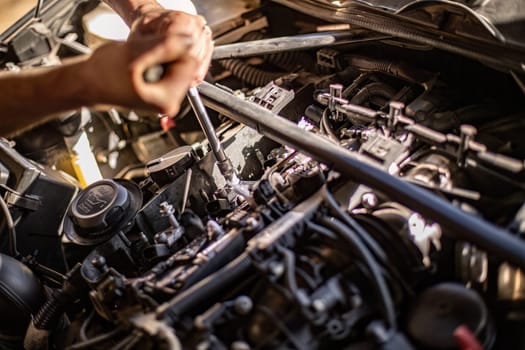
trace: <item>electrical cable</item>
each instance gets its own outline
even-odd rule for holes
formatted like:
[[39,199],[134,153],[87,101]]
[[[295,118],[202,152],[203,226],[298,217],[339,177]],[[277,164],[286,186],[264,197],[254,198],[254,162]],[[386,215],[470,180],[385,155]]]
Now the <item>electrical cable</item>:
[[80,342],[72,345],[67,348],[67,350],[81,350],[93,348],[93,347],[101,344],[107,341],[109,341],[122,331],[122,329],[118,328],[117,328],[112,331],[104,334],[99,335],[83,342]]
[[341,219],[358,234],[360,239],[365,243],[378,259],[384,262],[388,262],[388,257],[382,248],[375,240],[371,238],[369,234],[364,230],[365,229],[347,213],[341,209],[336,200],[330,192],[327,187],[328,186],[323,186],[321,194],[325,203],[329,208],[332,212],[332,214],[337,216]]
[[0,205],[1,209],[4,213],[6,223],[9,235],[9,247],[11,256],[17,259],[20,257],[20,253],[18,252],[16,238],[16,232],[15,225],[7,204],[3,196],[0,196]]
[[93,319],[95,314],[95,311],[93,310],[84,321],[79,331],[79,336],[82,342],[83,341],[88,341],[87,330],[89,326],[89,325]]
[[378,299],[382,305],[382,309],[385,320],[391,330],[397,330],[397,324],[394,303],[386,282],[381,272],[381,269],[378,263],[374,258],[372,254],[359,238],[357,234],[340,221],[332,217],[322,217],[317,221],[322,225],[332,230],[348,243],[355,247],[369,269],[376,288],[374,289],[378,295]]
[[328,108],[325,108],[322,115],[321,122],[321,129],[329,138],[331,140],[337,143],[337,145],[340,141],[340,140],[333,129],[330,123],[328,116]]

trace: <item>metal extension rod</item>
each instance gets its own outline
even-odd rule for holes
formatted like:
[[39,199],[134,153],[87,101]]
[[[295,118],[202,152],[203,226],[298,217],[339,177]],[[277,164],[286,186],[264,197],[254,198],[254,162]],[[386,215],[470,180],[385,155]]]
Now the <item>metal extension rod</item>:
[[239,181],[231,161],[226,155],[204,105],[200,97],[198,89],[195,87],[190,87],[187,94],[192,108],[203,131],[208,141],[218,163],[218,167],[221,173],[229,183],[237,184]]

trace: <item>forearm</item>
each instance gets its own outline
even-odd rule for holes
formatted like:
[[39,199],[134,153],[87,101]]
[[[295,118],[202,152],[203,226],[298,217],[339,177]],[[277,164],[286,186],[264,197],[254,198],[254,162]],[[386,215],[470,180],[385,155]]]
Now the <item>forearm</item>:
[[19,73],[0,73],[0,106],[2,106],[0,128],[0,136],[10,135],[15,132],[19,132],[62,112],[79,108],[84,105],[93,104],[93,99],[83,83],[82,78],[83,67],[85,63],[85,58],[79,58],[62,66],[49,68],[41,68]]
[[129,27],[137,18],[152,10],[162,9],[162,6],[154,0],[104,0],[107,4],[111,6],[124,20]]

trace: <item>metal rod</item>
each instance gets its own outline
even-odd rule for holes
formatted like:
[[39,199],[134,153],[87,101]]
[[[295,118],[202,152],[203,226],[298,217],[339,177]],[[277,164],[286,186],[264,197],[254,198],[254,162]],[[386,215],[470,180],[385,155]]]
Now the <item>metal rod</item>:
[[334,168],[355,181],[377,190],[428,218],[436,221],[445,228],[458,239],[467,241],[475,244],[481,248],[525,270],[525,242],[517,237],[504,230],[473,215],[464,212],[450,203],[425,190],[386,173],[362,155],[347,150],[319,135],[306,132],[293,123],[253,103],[242,100],[233,96],[229,93],[208,83],[202,83],[198,88],[207,106],[236,121],[255,129],[260,133],[282,144],[288,145],[309,155],[315,159]]
[[276,53],[309,49],[360,42],[365,41],[386,39],[392,37],[383,35],[379,36],[376,33],[369,37],[363,35],[363,31],[351,31],[346,30],[342,31],[334,31],[306,34],[242,42],[238,43],[222,45],[215,47],[212,58],[217,60],[222,59],[246,57]]
[[225,154],[219,139],[215,132],[214,127],[208,115],[205,107],[199,95],[199,91],[195,87],[191,87],[188,91],[188,97],[191,105],[195,113],[199,123],[204,133],[210,144],[212,150],[216,157],[217,161],[225,161],[227,158]]
[[[238,43],[216,46],[212,55],[212,59],[216,60],[232,58],[240,58],[291,51],[303,50],[368,41],[376,41],[391,38],[391,36],[381,35],[360,31],[332,31],[274,38],[242,42]],[[152,83],[159,81],[165,75],[167,63],[154,65],[146,69],[143,75],[145,81]]]
[[190,87],[187,94],[193,110],[202,129],[210,145],[211,149],[215,156],[218,163],[218,167],[222,174],[228,182],[239,183],[235,170],[230,160],[226,155],[207,112],[196,87]]

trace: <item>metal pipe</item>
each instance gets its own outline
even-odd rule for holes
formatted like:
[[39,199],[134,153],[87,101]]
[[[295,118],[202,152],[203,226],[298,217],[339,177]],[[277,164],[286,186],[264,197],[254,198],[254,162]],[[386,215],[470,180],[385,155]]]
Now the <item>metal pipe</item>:
[[[257,40],[216,46],[212,55],[212,59],[216,60],[247,57],[301,50],[320,48],[329,46],[380,40],[391,38],[391,36],[372,34],[369,36],[368,32],[343,30],[345,31],[332,31],[274,38]],[[166,67],[169,63],[154,65],[146,69],[143,75],[145,81],[152,83],[158,81],[165,75]]]
[[525,270],[525,242],[506,231],[471,214],[463,212],[457,207],[425,190],[386,173],[364,156],[347,150],[319,135],[306,132],[293,123],[253,103],[242,100],[233,96],[229,93],[208,83],[202,83],[198,88],[207,106],[236,121],[255,129],[260,133],[280,143],[290,146],[311,156],[315,159],[334,168],[355,181],[377,190],[428,218],[434,220],[444,227],[458,239],[474,243],[481,248]]
[[222,45],[215,47],[212,58],[216,60],[232,58],[248,57],[269,54],[280,53],[286,51],[294,51],[319,48],[330,46],[347,44],[373,40],[384,40],[392,36],[379,35],[375,34],[369,37],[365,35],[363,31],[351,31],[345,30],[343,31],[332,31],[274,38],[242,42],[231,44]]
[[193,110],[195,113],[199,123],[209,143],[212,150],[216,157],[219,162],[225,161],[227,158],[216,133],[213,125],[207,113],[206,109],[199,96],[199,92],[196,87],[191,87],[188,91],[188,97]]
[[200,97],[198,89],[195,87],[191,87],[188,91],[187,95],[193,110],[202,129],[208,141],[218,163],[218,167],[222,174],[228,182],[235,183],[239,182],[233,166],[230,160],[226,155],[204,105]]

